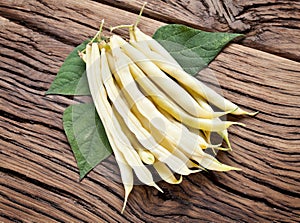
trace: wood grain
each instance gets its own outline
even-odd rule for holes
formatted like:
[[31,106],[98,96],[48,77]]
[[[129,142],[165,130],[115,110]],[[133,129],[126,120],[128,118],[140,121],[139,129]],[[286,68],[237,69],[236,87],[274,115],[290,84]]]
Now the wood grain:
[[[261,51],[237,44],[231,44],[209,65],[211,71],[219,82],[226,97],[246,109],[261,112],[255,117],[229,117],[230,119],[242,121],[247,127],[230,127],[230,137],[235,151],[228,153],[219,153],[218,158],[224,163],[241,167],[244,171],[223,173],[209,172],[190,175],[179,185],[169,185],[163,182],[159,183],[165,193],[160,193],[148,186],[135,186],[124,215],[120,214],[124,195],[123,188],[119,181],[119,172],[112,156],[96,168],[82,182],[78,181],[79,176],[75,161],[63,131],[61,119],[64,110],[68,105],[79,102],[78,98],[44,95],[54,78],[61,64],[73,47],[95,33],[101,19],[106,18],[105,31],[107,35],[109,26],[135,20],[135,14],[128,11],[129,5],[119,4],[118,8],[101,3],[86,1],[0,1],[0,43],[1,47],[0,54],[0,110],[0,222],[243,222],[300,222],[300,155],[299,148],[300,142],[299,63]],[[165,23],[146,17],[141,23],[141,29],[150,34]],[[203,72],[199,77],[208,83],[215,83],[211,76]],[[175,21],[173,16],[166,14],[162,20],[169,22]],[[185,11],[177,4],[173,8],[184,16]],[[160,2],[152,13],[157,13],[165,4]],[[146,10],[146,15],[153,18],[152,14]],[[120,34],[125,36],[125,31],[121,30]],[[276,32],[280,37],[283,32]]]
[[[243,44],[248,46],[285,57],[293,60],[300,61],[300,3],[296,0],[268,0],[264,1],[258,0],[200,0],[202,1],[194,0],[148,0],[144,14],[154,19],[164,22],[185,24],[193,27],[211,31],[234,32],[242,33],[246,35]],[[107,3],[123,9],[138,12],[143,4],[144,0],[103,0]]]

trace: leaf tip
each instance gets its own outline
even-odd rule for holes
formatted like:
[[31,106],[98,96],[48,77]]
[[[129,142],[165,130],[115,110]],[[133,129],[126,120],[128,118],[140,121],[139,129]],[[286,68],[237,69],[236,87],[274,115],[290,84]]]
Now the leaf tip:
[[48,90],[43,94],[46,95],[50,95],[51,93],[50,89]]
[[79,181],[82,181],[84,179],[91,169],[89,170],[79,168]]

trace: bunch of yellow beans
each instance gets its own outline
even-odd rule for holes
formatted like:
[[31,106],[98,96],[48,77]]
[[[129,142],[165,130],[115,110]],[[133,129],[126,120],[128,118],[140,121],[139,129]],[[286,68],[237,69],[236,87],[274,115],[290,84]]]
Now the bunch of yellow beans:
[[[229,113],[237,115],[244,114],[250,114],[217,93],[199,80],[186,73],[171,55],[155,40],[141,31],[136,25],[128,26],[130,38],[129,42],[117,35],[112,35],[104,41],[91,42],[86,46],[85,53],[81,54],[82,58],[86,63],[86,72],[91,93],[96,109],[103,124],[121,173],[121,177],[125,188],[125,199],[123,209],[125,208],[128,196],[133,187],[134,181],[133,171],[141,182],[161,190],[155,182],[147,165],[152,165],[162,179],[168,183],[177,184],[182,181],[182,175],[188,175],[204,169],[219,171],[239,170],[237,168],[222,164],[204,150],[208,148],[227,150],[219,145],[212,145],[210,141],[210,132],[216,132],[224,138],[230,150],[227,128],[233,124],[243,125],[236,122],[222,121],[219,117]],[[214,112],[210,103],[222,110],[222,112]],[[179,177],[175,178],[174,173],[178,173]]]

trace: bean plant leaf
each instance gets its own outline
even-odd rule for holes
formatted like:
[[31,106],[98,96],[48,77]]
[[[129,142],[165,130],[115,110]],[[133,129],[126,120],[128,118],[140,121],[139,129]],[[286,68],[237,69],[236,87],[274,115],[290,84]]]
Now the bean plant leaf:
[[202,69],[209,64],[228,43],[232,40],[237,37],[242,36],[241,34],[227,33],[213,32],[207,32],[191,28],[187,26],[178,24],[172,24],[161,27],[157,30],[153,36],[153,38],[157,40],[175,59],[183,68],[186,72],[194,76]]
[[71,95],[90,95],[90,93],[88,84],[85,70],[86,70],[85,62],[79,57],[78,52],[84,50],[89,40],[86,40],[72,51],[65,60],[59,71],[57,75],[46,94],[50,94]]
[[80,180],[91,170],[103,160],[109,156],[112,152],[110,145],[103,126],[101,121],[99,117],[93,104],[78,104],[69,106],[64,112],[63,117],[63,123],[64,129],[76,159],[80,174]]

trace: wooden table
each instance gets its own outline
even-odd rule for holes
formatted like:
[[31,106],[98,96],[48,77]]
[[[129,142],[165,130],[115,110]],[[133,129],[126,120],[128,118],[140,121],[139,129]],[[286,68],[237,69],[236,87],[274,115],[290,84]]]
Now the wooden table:
[[[61,120],[64,109],[69,105],[74,103],[73,97],[53,96],[45,96],[45,92],[49,87],[65,58],[74,47],[95,33],[102,18],[106,21],[104,34],[108,34],[109,26],[134,22],[143,2],[139,0],[72,1],[36,0],[0,0],[0,65],[1,69],[0,84],[1,97],[0,108],[0,222],[300,222],[300,216],[300,80],[300,2],[295,0],[252,0],[228,1],[212,0],[188,1],[184,0],[148,1],[140,27],[146,33],[153,34],[156,29],[166,23],[180,23],[204,30],[242,33],[246,35],[245,39],[237,43],[230,44],[209,66],[216,75],[226,97],[246,109],[260,112],[255,118],[244,117],[241,121],[248,126],[244,127],[234,126],[230,128],[230,137],[234,151],[229,153],[218,153],[218,159],[225,163],[240,167],[244,170],[239,172],[232,171],[227,173],[203,172],[185,177],[181,185],[169,185],[162,182],[158,183],[166,193],[159,193],[155,189],[145,186],[135,186],[123,216],[120,212],[123,201],[123,187],[117,179],[118,173],[112,156],[100,165],[80,182],[76,163],[64,133]],[[125,30],[118,30],[118,34],[125,35]]]

